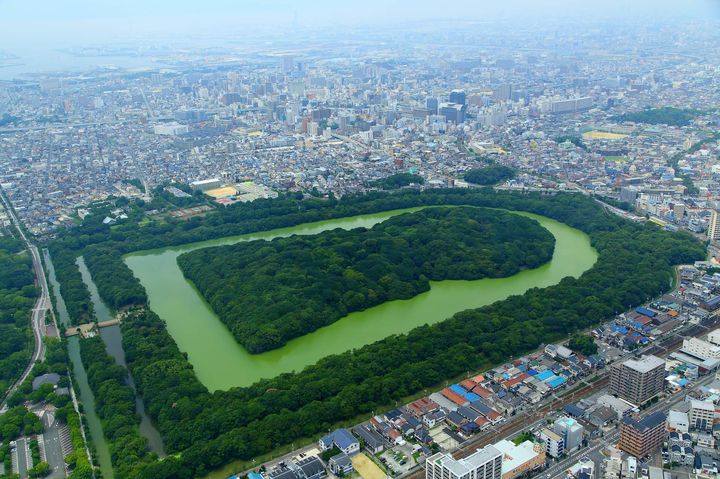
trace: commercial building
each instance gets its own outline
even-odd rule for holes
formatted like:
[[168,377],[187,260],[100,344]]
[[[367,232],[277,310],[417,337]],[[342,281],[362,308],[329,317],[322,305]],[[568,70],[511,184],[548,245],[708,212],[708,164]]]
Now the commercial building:
[[625,417],[621,423],[619,448],[624,451],[636,457],[640,458],[644,457],[661,446],[665,438],[666,429],[665,428],[666,419],[665,415],[662,411],[658,411],[642,419],[636,419],[632,417]]
[[209,179],[203,180],[193,181],[190,185],[192,189],[197,190],[203,191],[203,192],[219,188],[222,184],[221,180],[216,178]]
[[716,329],[708,334],[707,338],[708,342],[709,342],[714,345],[720,346],[720,329]]
[[662,392],[664,388],[665,370],[665,361],[655,356],[650,355],[637,359],[631,359],[612,366],[611,373],[610,392],[635,405],[642,405]]
[[465,122],[465,117],[466,109],[465,105],[458,104],[452,103],[441,103],[439,109],[439,114],[445,118],[447,122],[455,123],[459,124]]
[[176,122],[172,122],[168,123],[161,123],[153,126],[153,131],[156,135],[167,136],[176,136],[188,133],[189,129],[188,125],[183,125]]
[[526,441],[518,445],[508,440],[503,440],[492,445],[502,453],[502,479],[514,479],[536,469],[540,468],[545,464],[546,456],[545,447],[541,444],[535,443],[531,441]]
[[503,453],[498,449],[491,445],[479,450],[466,458],[457,460],[453,458],[451,454],[441,452],[429,457],[426,462],[426,479],[502,479],[502,469]]
[[546,454],[554,458],[558,458],[564,454],[565,448],[564,441],[562,436],[547,428],[546,428],[541,431],[540,436],[541,440],[545,443],[545,448]]
[[566,451],[573,451],[581,447],[584,433],[584,427],[581,425],[574,419],[567,417],[561,417],[555,421],[553,428],[554,432],[563,438],[564,446]]
[[698,431],[712,433],[715,414],[715,407],[712,401],[707,401],[691,400],[691,405],[688,416],[690,429]]
[[449,98],[449,102],[457,104],[464,105],[466,104],[466,95],[465,91],[461,90],[454,90],[450,93]]

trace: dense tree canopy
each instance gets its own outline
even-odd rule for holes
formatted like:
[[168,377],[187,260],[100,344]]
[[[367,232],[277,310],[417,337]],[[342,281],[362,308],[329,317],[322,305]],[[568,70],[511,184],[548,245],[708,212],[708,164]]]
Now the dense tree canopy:
[[108,306],[115,310],[131,305],[143,304],[147,302],[146,291],[137,281],[130,270],[125,267],[119,266],[123,264],[121,254],[115,249],[105,249],[94,247],[86,248],[83,257],[94,282],[97,286],[102,299]]
[[691,109],[683,109],[671,107],[662,107],[660,108],[651,108],[636,112],[628,113],[616,116],[615,120],[622,122],[629,122],[651,124],[663,124],[673,126],[688,126],[694,118],[702,112]]
[[386,190],[390,190],[399,188],[413,184],[421,185],[424,184],[424,178],[420,175],[408,173],[396,173],[385,178],[372,182],[371,186]]
[[594,339],[592,336],[580,334],[576,334],[569,340],[568,346],[572,351],[580,353],[587,356],[597,353],[598,347],[595,343]]
[[292,441],[321,433],[339,422],[388,407],[397,401],[470,370],[482,369],[537,348],[541,342],[556,342],[668,290],[673,276],[672,265],[704,259],[704,247],[688,234],[666,232],[650,224],[633,224],[607,213],[591,199],[573,193],[546,197],[535,194],[515,194],[487,189],[441,189],[424,192],[405,190],[392,194],[383,192],[325,200],[288,196],[230,207],[197,220],[151,224],[141,228],[128,224],[112,230],[96,224],[81,228],[78,235],[63,236],[56,245],[78,256],[88,244],[101,244],[122,253],[345,216],[416,206],[469,205],[528,211],[547,216],[588,233],[599,255],[597,263],[579,278],[566,278],[556,285],[527,292],[479,309],[460,312],[443,322],[424,326],[342,354],[329,356],[299,372],[283,374],[246,387],[210,393],[198,381],[187,358],[178,349],[161,319],[144,307],[133,312],[121,325],[128,364],[149,412],[157,424],[169,453],[179,453],[157,462],[140,461],[129,477],[152,478],[197,477],[234,459],[251,459]]
[[243,242],[234,245],[202,249],[181,255],[178,262],[185,275],[192,280],[239,342],[254,354],[281,346],[289,340],[336,321],[350,312],[361,310],[391,300],[410,298],[429,289],[429,281],[480,279],[486,277],[506,277],[526,268],[533,268],[551,260],[555,238],[534,220],[497,210],[461,207],[457,208],[432,208],[396,216],[369,229],[360,228],[350,231],[338,229],[311,236],[297,236],[266,241]]
[[501,165],[492,165],[486,167],[470,170],[464,174],[463,179],[470,183],[486,186],[494,185],[511,179],[516,175],[516,171],[512,168]]
[[34,282],[34,276],[31,258],[27,252],[22,252],[24,245],[21,241],[8,237],[0,237],[0,398],[4,395],[9,386],[16,380],[29,361],[32,349],[32,333],[30,327],[31,311],[37,292]]
[[562,135],[555,138],[556,143],[563,143],[567,141],[580,148],[587,151],[588,149],[587,145],[584,142],[581,136],[577,135]]
[[127,372],[125,368],[116,364],[112,357],[107,354],[103,340],[98,336],[82,340],[80,344],[81,357],[86,369],[88,382],[93,391],[96,401],[95,409],[101,421],[103,432],[108,440],[112,463],[117,477],[122,478],[132,477],[130,471],[144,462],[149,462],[155,459],[148,451],[146,441],[139,433],[138,427],[140,419],[136,413],[134,392],[126,382]]

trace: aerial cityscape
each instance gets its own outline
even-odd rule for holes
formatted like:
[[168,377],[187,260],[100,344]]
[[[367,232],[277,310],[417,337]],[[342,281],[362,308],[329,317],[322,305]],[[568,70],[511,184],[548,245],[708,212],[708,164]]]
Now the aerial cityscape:
[[608,0],[597,6],[563,0],[453,1],[290,2],[286,0],[114,2],[75,0],[44,6],[7,0],[0,23],[0,478],[136,479],[694,479],[720,476],[720,5],[711,0]]

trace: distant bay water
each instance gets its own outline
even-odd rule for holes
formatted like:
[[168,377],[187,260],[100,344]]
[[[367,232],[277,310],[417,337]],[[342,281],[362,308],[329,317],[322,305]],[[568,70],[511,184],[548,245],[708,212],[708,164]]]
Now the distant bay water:
[[28,48],[20,51],[11,51],[17,58],[12,59],[0,60],[0,80],[33,79],[42,76],[66,73],[71,74],[85,73],[100,70],[115,69],[149,69],[167,66],[150,57],[143,57],[124,55],[100,55],[96,56],[84,55],[77,55],[48,48]]

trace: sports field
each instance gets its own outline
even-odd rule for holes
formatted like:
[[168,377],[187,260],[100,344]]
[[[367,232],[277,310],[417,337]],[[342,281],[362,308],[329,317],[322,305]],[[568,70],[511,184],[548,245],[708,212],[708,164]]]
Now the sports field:
[[583,133],[583,139],[588,140],[604,139],[611,140],[618,140],[626,137],[627,135],[594,130]]

